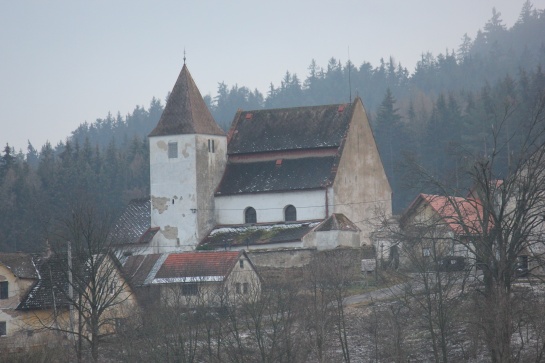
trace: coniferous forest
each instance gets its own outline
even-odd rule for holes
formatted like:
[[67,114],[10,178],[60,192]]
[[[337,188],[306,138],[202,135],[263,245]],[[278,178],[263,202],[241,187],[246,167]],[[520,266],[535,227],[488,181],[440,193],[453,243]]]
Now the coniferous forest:
[[[458,163],[462,163],[460,150],[467,153],[485,155],[489,152],[491,128],[506,109],[513,110],[508,127],[515,128],[522,125],[537,97],[545,91],[545,11],[525,2],[517,22],[509,29],[504,23],[500,13],[494,10],[479,32],[474,35],[463,34],[458,49],[447,49],[439,55],[423,53],[414,70],[409,70],[392,57],[382,59],[377,66],[364,61],[360,64],[332,57],[325,66],[311,59],[306,76],[287,72],[281,80],[271,84],[266,94],[242,86],[219,83],[216,96],[205,95],[205,100],[217,122],[227,131],[237,109],[277,108],[349,102],[356,97],[361,97],[368,113],[385,168],[394,192],[394,213],[400,214],[419,192],[434,193],[408,181],[404,167],[408,159],[414,161],[448,183],[463,184],[455,172]],[[13,150],[8,144],[3,148],[0,165],[0,251],[41,251],[50,235],[53,222],[69,213],[70,200],[87,198],[116,216],[132,198],[144,197],[149,194],[149,171],[147,135],[159,120],[164,103],[153,97],[148,107],[137,106],[127,115],[108,115],[91,123],[83,123],[63,142],[53,145],[48,143],[37,148],[29,142],[26,150]],[[498,167],[507,171],[510,157],[506,153],[504,165]]]

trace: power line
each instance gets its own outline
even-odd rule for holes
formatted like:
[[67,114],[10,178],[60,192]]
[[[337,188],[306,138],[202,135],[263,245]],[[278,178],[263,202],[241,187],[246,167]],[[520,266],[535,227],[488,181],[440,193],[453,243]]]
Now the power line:
[[[378,200],[358,202],[344,203],[328,204],[329,207],[348,206],[353,205],[368,204],[372,204],[391,201],[388,199],[384,199],[382,200]],[[247,207],[243,208],[205,208],[197,209],[197,211],[238,211],[244,211]],[[298,209],[312,208],[316,208],[325,207],[326,205],[325,204],[321,205],[301,206],[295,207]],[[285,206],[281,207],[257,208],[255,210],[284,210]],[[188,212],[192,211],[192,209],[187,209]]]

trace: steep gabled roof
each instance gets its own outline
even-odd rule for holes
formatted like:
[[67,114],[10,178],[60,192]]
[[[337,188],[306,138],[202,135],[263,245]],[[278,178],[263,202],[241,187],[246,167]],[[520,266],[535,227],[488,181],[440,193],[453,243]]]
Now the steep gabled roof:
[[225,135],[222,129],[218,126],[207,107],[185,63],[182,69],[169,97],[164,110],[157,125],[148,136],[158,136],[188,134],[196,134]]
[[247,193],[270,192],[311,189],[322,188],[331,184],[335,175],[333,171],[337,159],[336,155],[326,157],[311,157],[291,159],[269,160],[253,162],[233,163],[228,163],[221,182],[216,191],[216,195],[226,195]]
[[244,111],[239,111],[236,115],[229,136],[228,155],[238,154],[270,152],[274,151],[339,147],[347,132],[353,112],[354,104],[336,104],[331,105],[276,109]]
[[32,279],[38,279],[39,277],[34,257],[30,254],[17,252],[19,253],[0,253],[0,263],[6,266],[15,276],[19,278]]
[[46,261],[39,267],[40,278],[23,299],[16,310],[37,310],[55,308],[59,309],[68,307],[69,303],[68,296],[68,273],[64,270],[66,264],[59,260],[66,257],[66,255],[54,255]]
[[126,244],[140,244],[149,243],[160,228],[151,228],[151,205],[149,197],[144,199],[137,199],[131,200],[113,227],[112,231],[109,236],[109,238],[113,244],[117,245]]
[[[69,270],[67,260],[67,254],[61,253],[59,254],[54,254],[39,266],[39,280],[36,282],[17,307],[16,310],[30,310],[61,309],[69,307],[70,303],[69,292]],[[74,297],[80,290],[80,292],[87,288],[91,277],[89,266],[85,258],[72,257],[72,264],[73,280],[72,284]],[[120,263],[113,254],[102,255],[105,258],[98,261],[105,261],[107,258],[120,273],[119,277],[125,278]]]

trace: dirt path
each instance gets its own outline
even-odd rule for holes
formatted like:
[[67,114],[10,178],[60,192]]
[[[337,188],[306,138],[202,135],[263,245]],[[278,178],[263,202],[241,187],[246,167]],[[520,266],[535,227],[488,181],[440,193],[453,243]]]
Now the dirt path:
[[405,286],[405,282],[400,284],[394,285],[389,287],[376,290],[368,292],[363,294],[350,296],[344,299],[343,305],[350,305],[380,300],[390,299],[398,295],[402,294],[403,290]]

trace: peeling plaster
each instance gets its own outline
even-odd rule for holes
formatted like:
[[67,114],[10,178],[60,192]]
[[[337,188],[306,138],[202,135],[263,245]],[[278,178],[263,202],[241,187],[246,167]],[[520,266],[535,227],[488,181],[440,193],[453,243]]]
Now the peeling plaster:
[[169,226],[165,226],[165,228],[161,231],[164,237],[167,239],[173,240],[178,238],[178,228],[176,227]]
[[162,197],[156,197],[152,196],[151,199],[152,204],[152,208],[158,210],[159,214],[160,214],[167,210],[168,208],[168,204],[170,200],[170,198]]
[[168,146],[167,145],[164,141],[160,140],[157,143],[157,147],[162,150],[167,151]]
[[189,143],[185,143],[184,148],[182,150],[182,155],[186,158],[190,157],[189,156],[189,152],[187,150],[188,147],[191,147],[191,144]]

